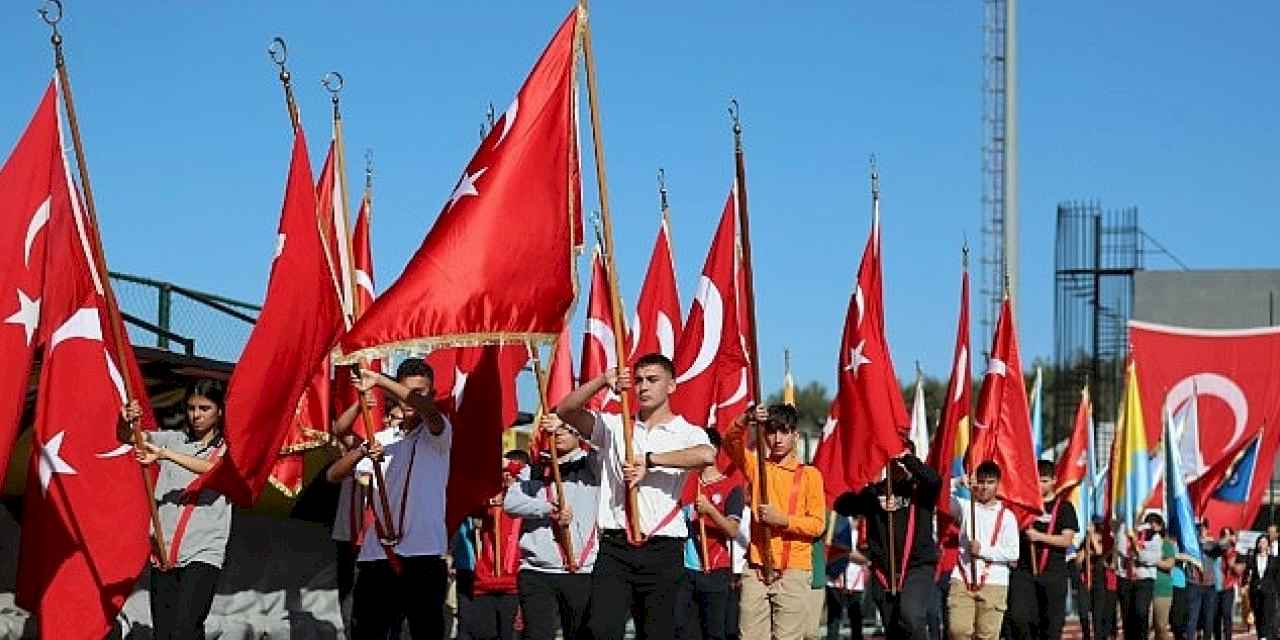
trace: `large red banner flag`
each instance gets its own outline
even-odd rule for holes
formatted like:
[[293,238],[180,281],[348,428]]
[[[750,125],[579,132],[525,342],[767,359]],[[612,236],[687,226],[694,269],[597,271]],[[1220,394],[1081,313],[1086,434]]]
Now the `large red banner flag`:
[[237,504],[250,507],[264,488],[305,388],[334,343],[340,329],[332,320],[342,314],[317,224],[315,192],[303,132],[299,127],[295,132],[289,176],[263,308],[228,385],[225,424],[227,450],[210,471],[198,479],[191,491],[192,495],[205,488],[218,491]]
[[984,461],[993,460],[1001,469],[1000,497],[1018,514],[1020,522],[1025,526],[1031,518],[1042,514],[1043,508],[1038,482],[1037,461],[1032,440],[1027,392],[1022,372],[1011,301],[1005,297],[993,339],[989,365],[980,393],[972,437],[967,458],[967,467],[971,471]]
[[1180,445],[1184,464],[1196,463],[1202,473],[1231,466],[1220,464],[1232,457],[1266,426],[1266,431],[1259,443],[1259,463],[1255,468],[1247,501],[1242,504],[1210,500],[1203,506],[1214,527],[1249,528],[1260,507],[1273,467],[1272,463],[1280,448],[1280,377],[1275,376],[1276,363],[1280,361],[1280,328],[1221,330],[1186,328],[1133,321],[1129,323],[1133,358],[1141,363],[1137,375],[1149,441],[1158,437],[1164,411],[1186,424]]
[[95,263],[98,230],[80,206],[65,160],[58,158],[57,169],[61,175],[52,183],[44,233],[47,237],[46,278],[40,290],[41,305],[38,342],[44,346],[24,510],[16,596],[19,605],[35,613],[41,638],[100,638],[107,634],[134,585],[149,552],[150,501],[131,445],[117,440],[120,410],[128,396],[144,401],[136,386],[137,368],[131,347],[124,341],[122,352],[116,352],[114,337],[122,330],[107,303],[104,275]]
[[741,370],[748,365],[738,327],[739,314],[738,309],[737,197],[736,187],[730,191],[706,259],[695,298],[676,349],[677,388],[672,397],[673,410],[692,424],[704,427],[732,419],[737,416],[717,415],[718,406],[725,393],[723,388],[738,385]]
[[855,290],[850,299],[841,342],[837,371],[838,383],[837,394],[815,455],[814,464],[823,474],[828,503],[832,502],[844,492],[860,490],[877,479],[891,458],[905,450],[908,417],[890,358],[884,332],[879,213],[877,204],[873,211],[873,223],[859,268]]
[[677,285],[674,273],[674,258],[668,217],[664,212],[643,284],[637,302],[637,313],[630,327],[631,335],[629,362],[633,363],[638,358],[651,353],[659,353],[674,361],[676,353],[676,344],[682,333],[681,312]]
[[54,187],[63,175],[55,84],[51,81],[26,129],[0,171],[0,353],[4,354],[4,366],[0,368],[0,478],[4,477],[25,404],[40,317],[41,294],[45,270],[44,255]]
[[580,185],[576,146],[575,45],[580,12],[575,8],[564,21],[515,98],[469,162],[432,229],[397,281],[383,294],[340,341],[346,362],[400,348],[430,349],[441,345],[550,342],[558,335],[575,296],[574,257],[581,238]]

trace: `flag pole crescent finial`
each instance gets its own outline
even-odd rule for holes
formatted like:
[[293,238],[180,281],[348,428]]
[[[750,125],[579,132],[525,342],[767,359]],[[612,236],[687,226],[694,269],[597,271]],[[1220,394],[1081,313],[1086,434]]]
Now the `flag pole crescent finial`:
[[736,98],[730,98],[728,110],[731,119],[733,132],[735,139],[735,150],[741,150],[741,138],[742,128],[741,124],[739,104]]
[[62,48],[63,40],[59,30],[58,25],[64,14],[62,0],[45,0],[38,12],[44,22],[51,27],[52,31],[50,40],[55,50],[55,68],[62,68],[65,64]]
[[329,71],[322,76],[321,83],[325,90],[331,94],[331,101],[335,120],[341,119],[339,106],[340,104],[340,93],[344,85],[344,78],[338,71]]
[[664,212],[668,209],[668,193],[665,180],[665,172],[663,168],[659,167],[657,171],[657,177],[660,199],[660,210]]

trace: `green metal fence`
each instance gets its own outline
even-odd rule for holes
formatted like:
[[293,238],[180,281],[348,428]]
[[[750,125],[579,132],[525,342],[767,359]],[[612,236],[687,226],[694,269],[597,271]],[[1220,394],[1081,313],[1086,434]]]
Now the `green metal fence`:
[[172,283],[130,274],[112,272],[109,277],[132,343],[192,355],[230,362],[237,360],[260,311],[259,306],[219,295],[192,289]]

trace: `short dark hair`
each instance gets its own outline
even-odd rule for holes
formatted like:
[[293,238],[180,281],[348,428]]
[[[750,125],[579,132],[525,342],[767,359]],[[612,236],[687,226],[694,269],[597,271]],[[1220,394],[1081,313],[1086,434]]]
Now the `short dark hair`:
[[1163,517],[1159,512],[1152,511],[1152,512],[1147,513],[1143,520],[1143,522],[1148,524],[1157,523],[1162,527],[1166,524]]
[[426,363],[424,359],[415,357],[411,357],[406,359],[399,364],[396,371],[396,376],[397,381],[403,381],[406,377],[417,376],[426,377],[434,382],[434,372],[430,365]]
[[638,370],[643,367],[652,366],[658,366],[665,370],[673,379],[676,377],[675,367],[671,359],[660,353],[653,352],[642,356],[636,360],[633,367],[633,371]]
[[706,428],[705,431],[709,441],[710,445],[717,449],[721,448],[722,440],[720,433],[714,428]]
[[506,460],[518,461],[526,465],[531,464],[531,458],[528,452],[522,449],[513,449],[508,451],[503,455]]
[[975,476],[980,479],[983,478],[993,478],[997,480],[1001,479],[1001,471],[998,464],[991,460],[987,460],[978,465],[975,471]]
[[768,411],[769,421],[786,427],[789,430],[796,430],[799,420],[799,413],[795,406],[787,404],[773,404],[768,407]]
[[1052,478],[1056,476],[1056,465],[1051,461],[1042,459],[1037,462],[1037,466],[1039,477],[1048,477]]

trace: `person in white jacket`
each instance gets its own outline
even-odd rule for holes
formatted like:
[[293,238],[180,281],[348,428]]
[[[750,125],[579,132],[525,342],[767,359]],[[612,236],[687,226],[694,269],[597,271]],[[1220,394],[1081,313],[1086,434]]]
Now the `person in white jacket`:
[[1017,516],[997,496],[1002,472],[994,461],[985,461],[977,467],[970,485],[972,501],[953,495],[950,501],[950,513],[960,525],[960,555],[952,576],[948,599],[949,637],[953,640],[984,640],[998,638],[1007,606],[1010,568],[1019,559],[1019,537]]

